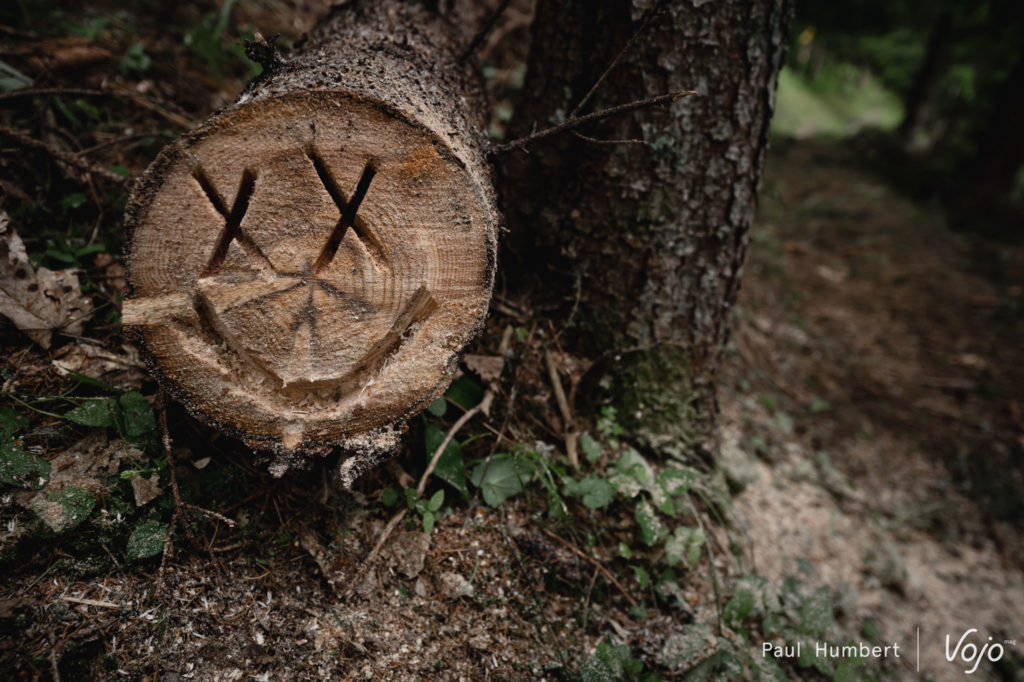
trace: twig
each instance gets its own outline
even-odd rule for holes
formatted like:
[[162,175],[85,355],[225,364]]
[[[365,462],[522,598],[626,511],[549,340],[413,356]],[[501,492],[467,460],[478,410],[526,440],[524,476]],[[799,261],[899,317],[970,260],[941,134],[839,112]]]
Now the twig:
[[[157,588],[158,592],[162,589],[167,560],[173,557],[172,533],[175,527],[181,520],[184,514],[184,509],[190,509],[196,512],[202,513],[222,521],[232,528],[236,525],[234,521],[219,513],[182,501],[176,475],[171,438],[169,433],[166,409],[166,396],[162,388],[157,397],[157,415],[163,449],[168,464],[171,487],[175,504],[175,508],[164,539],[164,550],[158,574]],[[190,541],[195,542],[188,525],[183,523],[181,527]]]
[[235,527],[236,523],[235,521],[223,515],[208,509],[188,503],[183,503],[182,506],[192,510],[209,516],[218,519],[230,527]]
[[471,419],[481,412],[488,412],[495,393],[489,387],[480,403],[466,411],[453,425],[447,433],[444,439],[435,451],[417,486],[417,492],[420,497],[423,493],[429,477],[435,468],[441,456],[458,431]]
[[571,465],[578,470],[579,464],[577,450],[577,436],[573,414],[567,399],[550,350],[545,352],[544,360],[548,371],[550,381],[553,387],[557,403],[565,425],[564,441],[566,446],[566,453]]
[[542,528],[543,532],[553,539],[559,542],[575,555],[593,565],[611,584],[615,586],[631,605],[635,607],[639,605],[636,599],[630,595],[609,570],[602,565],[598,560],[579,549],[574,544],[554,533],[546,528]]
[[[434,452],[426,469],[419,480],[417,487],[417,495],[422,496],[430,476],[434,470],[441,456],[451,441],[461,428],[475,416],[480,413],[488,413],[496,391],[496,381],[490,384],[479,403],[465,412],[451,427],[443,440]],[[361,581],[376,559],[390,535],[405,516],[409,509],[402,509],[393,516],[372,549],[364,560],[361,568],[352,582],[346,594],[349,595]],[[503,336],[500,348],[500,353],[503,358],[511,336],[512,327],[509,326]]]
[[76,154],[63,151],[5,125],[0,125],[0,133],[11,138],[24,146],[44,150],[56,160],[90,174],[99,176],[112,182],[123,183],[129,182],[132,178],[119,175],[108,170],[94,165]]
[[600,139],[589,136],[574,130],[571,134],[580,139],[593,144],[604,145],[637,144],[645,146],[650,146],[649,142],[645,140],[637,138],[625,139]]
[[503,0],[498,8],[494,11],[460,55],[457,62],[461,64],[478,49],[480,45],[490,34],[500,17],[506,10],[510,4],[511,0]]
[[58,95],[95,96],[102,96],[112,94],[106,91],[100,90],[83,88],[65,87],[43,87],[39,88],[21,88],[7,91],[0,94],[0,101],[22,97]]
[[611,107],[597,112],[574,118],[569,118],[559,124],[533,133],[524,137],[502,144],[493,146],[489,152],[490,156],[522,149],[541,139],[571,130],[587,123],[606,118],[619,114],[675,101],[686,96],[697,95],[697,91],[690,90],[664,94]]
[[122,606],[111,602],[101,601],[64,595],[59,597],[61,600],[85,605],[106,608],[120,609],[124,607]]
[[52,628],[48,628],[47,633],[50,649],[49,655],[51,666],[51,670],[54,682],[61,682],[61,678],[59,672],[59,658],[57,654],[57,646],[56,639],[53,633]]

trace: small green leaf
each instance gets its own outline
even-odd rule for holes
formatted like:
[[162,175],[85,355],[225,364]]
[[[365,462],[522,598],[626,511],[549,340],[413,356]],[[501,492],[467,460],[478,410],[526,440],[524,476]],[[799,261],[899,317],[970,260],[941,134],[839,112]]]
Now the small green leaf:
[[453,381],[446,393],[446,397],[452,402],[465,410],[470,409],[478,404],[482,400],[484,391],[482,387],[474,380],[467,375],[462,375]]
[[800,629],[804,634],[819,636],[823,636],[833,622],[833,611],[831,589],[827,586],[823,586],[808,597],[802,605],[800,613]]
[[91,492],[79,487],[71,485],[59,492],[50,493],[45,499],[37,499],[32,504],[32,510],[40,520],[51,530],[55,533],[61,533],[78,525],[88,517],[95,505],[95,499]]
[[629,560],[632,556],[632,551],[628,545],[624,542],[620,542],[618,550],[621,557]]
[[29,426],[29,422],[27,418],[19,412],[8,406],[0,406],[0,433],[9,436],[20,430]]
[[398,502],[398,492],[394,487],[389,487],[381,492],[381,502],[387,507],[392,507]]
[[646,499],[640,499],[637,503],[635,509],[635,518],[641,530],[641,538],[647,546],[652,546],[665,536],[666,532],[664,526],[651,505]]
[[599,442],[592,437],[588,431],[581,434],[579,441],[580,446],[588,461],[592,463],[597,461],[602,456],[602,448]]
[[646,569],[641,566],[634,566],[633,569],[634,573],[634,577],[638,584],[642,588],[648,588],[651,584],[651,579]]
[[726,624],[734,628],[740,625],[753,611],[755,604],[755,598],[752,592],[748,590],[739,590],[732,596],[723,609],[723,618]]
[[[470,499],[465,474],[466,467],[461,446],[457,440],[453,438],[446,447],[438,461],[433,473],[437,477],[460,492],[464,499]],[[429,424],[426,429],[424,437],[426,456],[431,457],[444,439],[445,435],[443,431],[434,424]]]
[[602,478],[594,476],[590,476],[580,480],[575,489],[574,495],[582,497],[582,501],[585,506],[591,509],[598,509],[607,506],[614,499],[615,490],[609,482]]
[[0,441],[0,481],[7,484],[32,489],[40,489],[50,480],[50,464],[45,460],[26,451],[8,440],[9,436],[4,432]]
[[532,465],[524,460],[516,460],[507,454],[498,454],[489,462],[480,462],[475,468],[471,476],[472,483],[480,488],[484,499],[487,504],[493,507],[499,506],[509,498],[523,491],[523,483],[529,480],[532,475]]
[[443,417],[447,409],[447,402],[443,397],[435,400],[427,407],[427,411],[431,414],[437,417]]
[[77,192],[66,195],[61,201],[61,205],[66,208],[75,209],[80,207],[86,203],[87,198],[85,194],[80,192]]
[[428,535],[430,535],[434,526],[435,522],[435,515],[432,511],[428,511],[424,512],[422,518],[423,528],[423,532]]
[[122,395],[118,401],[123,422],[125,434],[128,438],[135,439],[150,433],[155,433],[157,429],[157,423],[152,408],[143,395],[137,392],[129,392]]
[[830,402],[826,400],[817,397],[813,397],[808,404],[808,411],[812,414],[817,414],[829,410],[832,406]]
[[149,520],[138,524],[127,541],[126,556],[131,560],[143,559],[155,556],[163,552],[167,527],[156,520]]
[[95,427],[113,427],[115,423],[111,400],[107,399],[87,400],[64,415],[65,419],[80,425]]
[[444,500],[444,490],[440,489],[429,500],[427,507],[430,512],[437,512],[441,507]]

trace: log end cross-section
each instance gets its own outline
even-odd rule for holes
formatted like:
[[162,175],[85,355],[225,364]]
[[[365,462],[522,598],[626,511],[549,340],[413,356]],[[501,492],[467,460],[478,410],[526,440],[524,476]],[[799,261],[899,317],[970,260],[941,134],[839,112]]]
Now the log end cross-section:
[[477,331],[486,313],[493,274],[496,219],[489,189],[439,134],[386,103],[349,92],[320,90],[265,97],[228,110],[165,150],[137,186],[129,213],[129,274],[132,293],[123,310],[123,323],[135,329],[158,378],[195,414],[242,437],[257,449],[298,452],[336,443],[365,446],[437,397],[449,383],[457,354]]

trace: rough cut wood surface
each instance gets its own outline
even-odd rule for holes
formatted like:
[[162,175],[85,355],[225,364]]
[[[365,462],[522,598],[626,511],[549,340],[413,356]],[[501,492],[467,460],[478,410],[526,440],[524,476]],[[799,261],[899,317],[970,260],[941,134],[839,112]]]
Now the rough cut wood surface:
[[130,296],[123,308],[123,323],[136,328],[156,374],[193,413],[244,438],[251,446],[284,454],[306,452],[331,443],[378,451],[390,446],[403,419],[425,407],[447,387],[459,351],[476,333],[486,313],[493,276],[497,218],[483,148],[482,98],[472,79],[453,57],[457,50],[440,19],[420,6],[387,2],[348,4],[323,21],[285,64],[252,84],[236,103],[163,151],[135,188],[128,211]]

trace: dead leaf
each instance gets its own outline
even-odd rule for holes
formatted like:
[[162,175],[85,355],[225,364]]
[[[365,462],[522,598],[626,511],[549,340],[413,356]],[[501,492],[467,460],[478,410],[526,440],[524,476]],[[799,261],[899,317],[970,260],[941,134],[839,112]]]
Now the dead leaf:
[[139,390],[146,378],[143,363],[139,360],[136,350],[128,346],[124,347],[124,353],[116,353],[97,345],[82,342],[69,345],[57,352],[53,364],[61,375],[65,375],[69,372],[75,372],[101,381],[123,391]]
[[10,319],[19,329],[44,348],[50,348],[54,329],[72,335],[81,334],[84,321],[92,313],[92,301],[82,295],[77,273],[73,270],[52,271],[46,268],[35,270],[28,258],[22,240],[10,226],[7,214],[0,210],[0,314]]
[[464,363],[469,370],[478,376],[486,383],[491,383],[499,378],[504,367],[504,360],[501,356],[475,355],[470,354],[464,357]]
[[150,478],[145,478],[140,475],[136,475],[131,480],[131,484],[137,507],[142,507],[160,495],[162,491],[158,485],[159,479],[159,475],[154,475]]
[[387,552],[392,558],[398,570],[408,578],[416,578],[424,568],[425,560],[430,548],[430,538],[423,533],[416,531],[397,533],[393,540],[389,543]]

